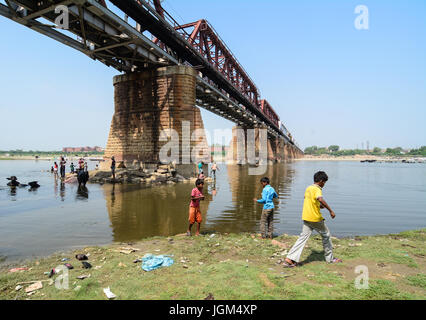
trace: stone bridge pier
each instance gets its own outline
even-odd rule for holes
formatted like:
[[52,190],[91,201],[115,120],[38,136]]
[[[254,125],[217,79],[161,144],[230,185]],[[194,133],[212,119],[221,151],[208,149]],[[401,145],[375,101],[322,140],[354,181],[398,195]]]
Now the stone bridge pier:
[[[196,162],[207,157],[209,151],[204,130],[204,126],[200,111],[195,105],[196,101],[196,71],[190,67],[182,66],[170,66],[136,73],[132,73],[115,76],[113,80],[115,111],[112,120],[103,163],[100,169],[109,170],[112,156],[115,157],[117,165],[135,169],[140,168],[152,169],[161,164],[160,151],[166,149],[166,155],[171,156],[173,152],[179,152],[174,161],[178,172],[185,176],[190,176],[194,171],[195,165],[191,161],[191,151],[197,145],[197,151]],[[179,136],[172,147],[164,146],[170,144],[171,138]],[[177,134],[173,134],[168,129],[174,130]]]
[[[287,161],[303,157],[303,153],[294,145],[286,140],[282,137],[273,137],[267,134],[266,127],[258,126],[252,128],[241,126],[235,126],[233,129],[233,133],[228,160],[230,163],[241,164],[253,164],[262,162],[262,158],[266,159],[268,163],[273,163]],[[266,147],[264,142],[266,138]],[[260,132],[264,129],[263,133]]]

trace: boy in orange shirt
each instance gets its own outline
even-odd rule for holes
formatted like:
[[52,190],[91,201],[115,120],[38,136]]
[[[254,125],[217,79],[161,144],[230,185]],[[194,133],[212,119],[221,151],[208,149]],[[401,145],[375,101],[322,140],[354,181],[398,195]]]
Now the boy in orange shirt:
[[197,222],[197,227],[196,236],[199,236],[200,232],[200,228],[202,220],[202,217],[200,209],[200,201],[205,199],[205,198],[202,192],[203,192],[204,180],[198,179],[197,180],[195,184],[196,186],[197,187],[192,190],[191,195],[191,201],[189,209],[189,226],[187,232],[187,236],[191,236],[191,229],[193,225]]

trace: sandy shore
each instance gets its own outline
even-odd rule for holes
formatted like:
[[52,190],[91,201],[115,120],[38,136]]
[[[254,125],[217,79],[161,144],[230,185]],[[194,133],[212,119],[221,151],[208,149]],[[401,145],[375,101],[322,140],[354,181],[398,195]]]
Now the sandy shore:
[[319,156],[305,155],[304,157],[296,160],[297,161],[357,161],[357,162],[365,160],[375,160],[378,162],[402,162],[403,160],[408,161],[415,160],[419,162],[425,162],[426,160],[425,158],[411,157],[396,157],[384,156],[366,155],[344,156],[333,156],[323,155]]
[[[60,157],[59,155],[55,156],[42,156],[38,158],[34,156],[12,156],[0,155],[0,160],[30,160],[49,161],[53,161],[54,159],[58,160]],[[98,155],[91,155],[89,154],[84,156],[81,158],[87,159],[91,159],[102,160],[104,156]],[[65,158],[71,161],[74,160],[79,159],[82,157],[76,156],[65,156]]]

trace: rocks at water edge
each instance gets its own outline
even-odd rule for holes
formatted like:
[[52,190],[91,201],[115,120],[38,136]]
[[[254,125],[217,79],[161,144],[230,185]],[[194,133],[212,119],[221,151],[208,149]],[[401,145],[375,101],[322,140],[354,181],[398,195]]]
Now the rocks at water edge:
[[191,182],[193,179],[195,182],[195,178],[187,179],[177,173],[177,171],[170,167],[165,165],[161,166],[158,166],[157,169],[132,169],[124,168],[116,170],[115,181],[112,177],[111,171],[97,171],[96,173],[92,173],[89,182],[92,183],[98,183],[102,184],[109,183],[140,184],[174,184],[180,182]]

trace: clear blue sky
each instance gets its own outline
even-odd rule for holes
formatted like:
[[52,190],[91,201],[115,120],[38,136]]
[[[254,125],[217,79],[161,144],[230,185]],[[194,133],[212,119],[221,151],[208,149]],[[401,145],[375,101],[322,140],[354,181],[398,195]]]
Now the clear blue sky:
[[[420,0],[370,0],[298,1],[267,0],[263,1],[233,0],[198,1],[194,0],[166,0],[163,5],[181,22],[190,22],[203,18],[209,20],[237,57],[260,89],[263,97],[271,103],[302,148],[313,145],[324,146],[336,144],[344,148],[353,148],[369,139],[371,147],[417,147],[426,144],[426,1]],[[0,16],[0,112],[0,150],[10,149],[41,150],[59,149],[65,146],[105,146],[113,111],[113,93],[112,78],[118,72],[46,37]],[[354,27],[355,7],[362,4],[369,8],[369,30],[358,30]],[[206,112],[202,112],[207,129],[230,128],[233,124]]]

